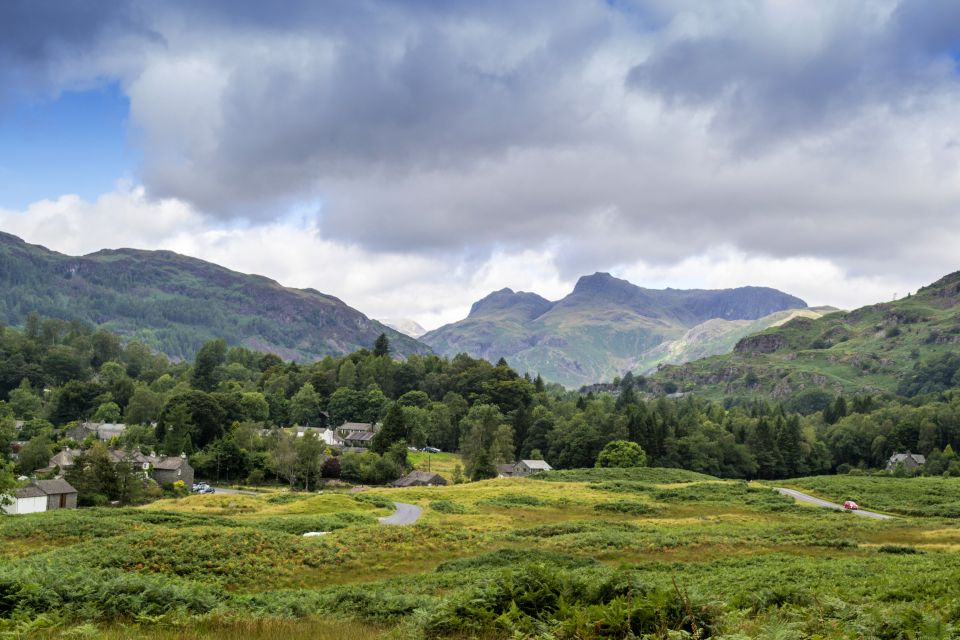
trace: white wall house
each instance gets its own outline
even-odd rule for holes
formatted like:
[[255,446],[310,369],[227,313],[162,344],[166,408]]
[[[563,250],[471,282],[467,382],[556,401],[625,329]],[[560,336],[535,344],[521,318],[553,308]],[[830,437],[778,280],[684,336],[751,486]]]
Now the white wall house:
[[2,505],[3,512],[9,515],[18,515],[43,512],[47,510],[47,505],[48,499],[47,494],[42,491],[37,487],[33,485],[16,490],[13,496],[13,501],[9,504]]

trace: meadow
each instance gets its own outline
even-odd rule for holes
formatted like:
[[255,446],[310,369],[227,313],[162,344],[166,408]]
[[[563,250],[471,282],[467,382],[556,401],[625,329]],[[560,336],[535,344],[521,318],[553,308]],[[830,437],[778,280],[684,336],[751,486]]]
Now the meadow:
[[[137,509],[82,509],[0,519],[0,632],[4,637],[209,638],[633,638],[947,638],[960,636],[960,529],[953,518],[927,507],[960,502],[960,482],[942,478],[820,477],[785,481],[786,485],[835,500],[852,496],[866,506],[899,514],[894,520],[878,521],[799,504],[763,484],[729,481],[675,469],[598,470],[588,469],[440,487],[306,493],[274,492],[256,496],[215,494],[165,500]],[[414,526],[390,527],[378,524],[395,500],[422,506],[422,518]],[[327,531],[322,537],[302,537],[306,531]]]

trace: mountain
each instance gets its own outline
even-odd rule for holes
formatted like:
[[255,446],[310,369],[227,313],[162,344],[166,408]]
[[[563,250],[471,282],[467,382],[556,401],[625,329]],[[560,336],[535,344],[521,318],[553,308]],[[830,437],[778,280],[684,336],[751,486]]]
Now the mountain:
[[492,293],[473,305],[467,318],[424,334],[420,339],[439,353],[451,355],[462,352],[493,361],[503,357],[514,367],[569,386],[578,386],[610,378],[658,361],[650,352],[667,342],[681,339],[690,329],[713,319],[748,323],[780,311],[807,307],[803,301],[773,289],[756,287],[721,290],[659,290],[642,288],[606,273],[597,273],[579,279],[573,291],[561,300],[552,302],[536,294],[503,289]]
[[423,327],[413,320],[400,318],[401,319],[383,319],[379,321],[383,324],[403,334],[413,338],[417,338],[423,335],[426,331]]
[[665,342],[646,352],[635,370],[640,373],[648,374],[665,364],[681,364],[707,357],[731,352],[741,339],[769,328],[779,326],[797,317],[818,318],[838,310],[831,307],[820,307],[784,310],[753,320],[734,320],[712,319],[695,326],[678,339]]
[[731,353],[663,368],[652,378],[653,387],[662,390],[692,392],[709,397],[761,397],[779,399],[843,394],[898,394],[908,396],[937,391],[960,385],[960,271],[921,289],[917,293],[896,301],[867,306],[853,311],[829,313],[817,319],[797,317],[781,325],[740,339]]
[[387,333],[395,354],[429,353],[428,347],[371,319],[332,296],[310,289],[289,289],[265,277],[239,273],[208,262],[167,251],[148,251],[129,249],[105,250],[81,257],[70,257],[26,242],[14,236],[0,232],[0,321],[20,325],[31,311],[46,316],[85,321],[142,342],[173,357],[190,359],[205,341],[223,337],[230,345],[241,345],[301,361],[349,353],[361,347],[371,348],[379,333]]

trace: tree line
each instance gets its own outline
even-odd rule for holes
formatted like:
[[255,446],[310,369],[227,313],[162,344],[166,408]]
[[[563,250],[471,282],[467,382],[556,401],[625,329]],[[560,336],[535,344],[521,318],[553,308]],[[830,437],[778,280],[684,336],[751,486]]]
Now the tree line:
[[[895,397],[834,397],[821,391],[776,403],[761,401],[742,404],[711,402],[691,396],[676,399],[650,396],[643,379],[627,374],[606,392],[579,393],[515,371],[502,360],[494,364],[462,354],[450,359],[433,355],[394,359],[385,335],[370,348],[304,365],[215,340],[204,343],[193,362],[174,362],[135,341],[124,344],[115,334],[78,323],[31,316],[23,329],[5,327],[0,330],[0,444],[6,452],[12,440],[22,441],[18,471],[26,474],[45,465],[51,454],[69,442],[63,430],[77,421],[125,422],[128,426],[117,445],[170,455],[187,454],[202,477],[258,481],[274,478],[309,488],[321,477],[340,477],[363,482],[387,482],[409,469],[405,448],[429,446],[462,453],[465,474],[473,479],[494,476],[499,464],[542,456],[555,468],[590,467],[608,442],[623,441],[639,444],[649,465],[683,468],[728,478],[779,478],[883,466],[892,453],[906,450],[933,456],[941,472],[960,472],[951,455],[960,445],[960,395],[949,389],[908,399]],[[332,451],[314,438],[297,438],[279,428],[320,423],[328,417],[333,426],[350,421],[382,425],[368,453],[344,455],[330,463]]]

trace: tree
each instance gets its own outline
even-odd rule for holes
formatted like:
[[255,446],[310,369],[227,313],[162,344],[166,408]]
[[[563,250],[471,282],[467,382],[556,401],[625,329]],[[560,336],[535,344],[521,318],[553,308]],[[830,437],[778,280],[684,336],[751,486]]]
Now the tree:
[[505,421],[503,416],[495,405],[479,404],[471,408],[467,415],[461,422],[461,453],[464,459],[467,475],[476,479],[478,472],[484,477],[493,477],[487,474],[492,466],[494,475],[496,475],[496,465],[509,462],[510,454],[513,450],[513,429]]
[[145,479],[129,456],[118,462],[114,461],[102,443],[96,443],[90,450],[81,453],[75,458],[73,466],[65,474],[66,480],[78,490],[78,503],[82,505],[101,505],[115,500],[121,504],[132,504],[142,501],[145,490]]
[[323,462],[323,456],[327,446],[319,439],[315,433],[308,433],[301,437],[296,439],[296,458],[300,476],[304,482],[304,489],[310,491],[311,481],[315,482],[320,478]]
[[646,465],[646,454],[640,445],[634,442],[622,440],[616,440],[610,442],[605,445],[598,455],[596,464],[595,466],[599,468],[620,468],[641,467]]
[[155,421],[159,418],[162,408],[162,400],[159,394],[153,391],[148,387],[144,385],[140,385],[135,388],[128,402],[124,413],[126,422],[129,425],[148,424]]
[[17,466],[20,473],[27,475],[31,474],[35,470],[46,466],[53,454],[53,449],[51,439],[45,434],[41,434],[36,436],[27,442],[21,449],[18,456]]
[[345,358],[339,368],[337,380],[337,386],[340,388],[348,388],[352,389],[356,387],[357,381],[357,370],[356,366],[350,358]]
[[13,465],[9,463],[0,462],[0,507],[4,506],[12,501],[12,494],[17,484],[15,475]]
[[373,351],[373,355],[377,357],[387,357],[390,353],[390,343],[385,333],[381,333],[376,340]]
[[9,392],[9,404],[15,416],[20,419],[27,420],[39,416],[42,410],[42,402],[39,396],[34,392],[28,379],[25,378],[21,380],[19,387]]
[[246,420],[258,422],[266,421],[270,415],[270,407],[268,401],[262,393],[258,392],[245,392],[241,394],[240,403],[242,411]]
[[286,433],[280,432],[274,446],[270,452],[268,460],[268,467],[277,475],[285,479],[291,487],[295,486],[300,473],[295,437]]
[[373,438],[370,445],[371,450],[381,454],[385,453],[394,443],[407,440],[409,436],[403,408],[398,403],[394,403],[391,407],[384,419],[380,429]]
[[318,419],[320,414],[320,399],[312,384],[308,382],[303,385],[291,399],[289,406],[289,415],[291,420],[298,424],[307,425],[315,423]]
[[225,362],[227,349],[226,342],[221,339],[209,341],[203,345],[197,354],[191,379],[192,386],[196,389],[209,392],[215,390],[219,381],[216,374],[217,368]]
[[120,421],[121,413],[119,405],[114,402],[111,401],[100,404],[92,418],[93,422],[116,423]]

